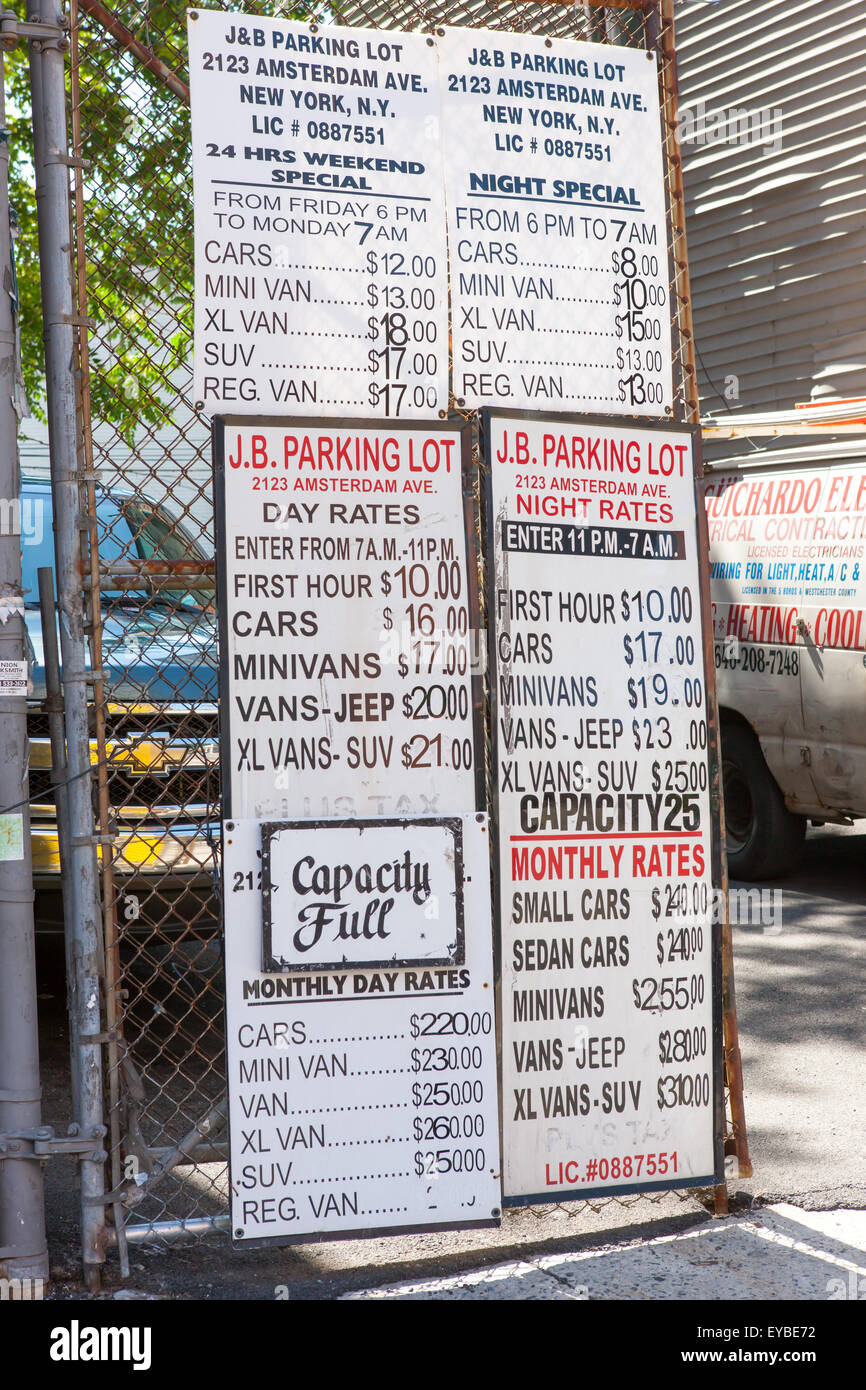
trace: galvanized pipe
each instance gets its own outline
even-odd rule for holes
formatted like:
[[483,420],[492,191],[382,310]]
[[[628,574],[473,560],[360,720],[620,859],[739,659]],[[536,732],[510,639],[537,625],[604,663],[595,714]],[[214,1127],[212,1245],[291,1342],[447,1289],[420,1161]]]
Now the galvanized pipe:
[[[91,790],[85,625],[74,366],[76,361],[75,316],[71,274],[71,243],[65,91],[65,40],[50,39],[30,42],[36,190],[45,350],[47,403],[67,756],[67,804],[71,828],[70,867],[72,976],[69,981],[70,1015],[79,1040],[75,1053],[78,1108],[75,1118],[83,1135],[91,1136],[103,1122],[100,989],[102,972],[101,922]],[[91,1290],[98,1288],[104,1255],[105,1210],[95,1201],[104,1193],[104,1167],[101,1161],[85,1157],[80,1163],[82,1248],[85,1281]],[[28,0],[28,19],[54,24],[58,17],[54,0]]]
[[[41,1127],[41,1094],[39,1065],[31,845],[29,815],[27,695],[0,695],[0,1134],[13,1134]],[[20,474],[17,445],[18,418],[15,401],[17,358],[13,300],[12,250],[8,192],[9,146],[5,137],[4,58],[0,48],[0,246],[0,493],[9,527],[0,527],[0,660],[24,663],[26,656],[20,530]],[[42,1164],[36,1158],[0,1158],[0,1272],[10,1279],[48,1279]]]
[[[203,1236],[230,1231],[230,1216],[220,1216],[161,1221],[138,1225],[126,1225],[125,1230],[125,1239],[131,1243],[147,1243],[157,1240],[169,1241],[191,1236]],[[114,1232],[108,1231],[108,1243],[114,1244]]]
[[201,1142],[194,1147],[189,1154],[182,1154],[178,1158],[178,1151],[182,1146],[148,1146],[147,1153],[154,1162],[162,1168],[176,1168],[199,1167],[209,1164],[217,1163],[224,1164],[228,1162],[229,1152],[227,1141],[216,1141],[209,1144]]
[[[228,1111],[228,1097],[224,1094],[194,1125],[175,1147],[164,1152],[157,1161],[146,1185],[146,1191],[151,1191],[159,1181],[176,1167],[190,1162],[195,1163],[202,1161],[198,1156],[198,1146],[214,1133],[219,1131],[226,1122]],[[190,1157],[195,1153],[196,1158]]]
[[[97,751],[97,792],[104,917],[104,991],[108,1044],[109,1157],[112,1189],[119,1185],[121,1174],[120,1099],[121,1071],[119,1040],[121,1025],[119,942],[116,915],[116,888],[114,874],[114,829],[110,801],[105,717],[106,703],[102,672],[102,613],[100,587],[95,476],[91,422],[90,362],[87,316],[87,284],[83,171],[84,167],[81,108],[79,45],[79,17],[77,0],[70,0],[70,94],[74,171],[74,219],[73,242],[77,303],[81,320],[78,329],[78,366],[76,402],[79,422],[80,454],[85,480],[80,496],[90,524],[89,572],[83,576],[88,590],[92,666],[95,672],[92,693]],[[116,1229],[121,1278],[129,1275],[128,1251],[122,1237],[123,1209],[118,1202],[111,1208]]]
[[[53,570],[48,566],[38,569],[38,581],[46,691],[44,706],[47,715],[51,753],[51,779],[54,786],[65,938],[67,979],[72,979],[74,955],[72,948],[71,924],[74,918],[70,874],[69,819],[65,783],[67,774],[63,702],[58,642]],[[72,1100],[73,1114],[77,1113],[77,1070],[74,1064],[74,1050],[77,1045],[77,1030],[70,1025]]]

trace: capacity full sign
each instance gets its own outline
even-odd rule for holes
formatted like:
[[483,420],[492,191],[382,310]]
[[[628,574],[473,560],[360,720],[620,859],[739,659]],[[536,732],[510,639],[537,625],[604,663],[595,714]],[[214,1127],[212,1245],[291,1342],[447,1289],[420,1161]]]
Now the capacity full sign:
[[581,1195],[598,1190],[709,1184],[720,1174],[720,1120],[718,973],[709,778],[707,700],[691,435],[672,428],[635,428],[567,417],[523,418],[498,414],[485,421],[485,453],[490,469],[488,512],[492,566],[489,599],[495,660],[494,701],[502,974],[504,1189],[512,1201]]
[[345,969],[348,964],[379,967],[397,964],[464,964],[463,829],[461,818],[425,818],[414,822],[384,819],[346,822],[299,822],[262,826],[264,922],[263,968],[267,971]]

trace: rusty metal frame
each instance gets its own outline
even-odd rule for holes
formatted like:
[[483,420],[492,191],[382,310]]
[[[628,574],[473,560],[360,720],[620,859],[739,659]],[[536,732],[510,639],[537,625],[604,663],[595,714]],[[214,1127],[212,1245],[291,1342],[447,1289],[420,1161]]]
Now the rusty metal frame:
[[[660,0],[658,45],[661,57],[660,79],[666,161],[670,172],[671,253],[680,311],[679,320],[680,346],[685,380],[690,386],[690,394],[684,402],[687,418],[694,425],[700,425],[693,321],[686,234],[685,202],[678,125],[678,83],[674,18],[674,0]],[[726,855],[720,854],[720,878],[723,906],[721,929],[723,1039],[725,1082],[727,1087],[733,1146],[741,1179],[752,1174],[745,1117],[742,1068],[736,1007],[732,934],[728,906],[728,876]],[[709,722],[713,770],[711,797],[718,827],[724,826],[724,802],[721,768],[720,728],[716,685],[709,577],[709,543],[705,509],[698,505],[699,544],[706,561],[701,571],[701,598],[705,637],[705,662],[711,718]],[[727,1183],[723,1181],[715,1189],[715,1214],[726,1215],[728,1208]],[[700,500],[703,469],[699,450],[696,459],[696,484]]]
[[[125,48],[141,61],[142,65],[161,80],[175,95],[188,106],[190,102],[190,88],[173,71],[170,67],[157,57],[150,48],[139,39],[113,14],[97,0],[80,0],[81,9],[88,13],[91,17]],[[72,0],[72,13],[74,17],[77,6],[77,0]],[[73,29],[77,20],[73,17]]]

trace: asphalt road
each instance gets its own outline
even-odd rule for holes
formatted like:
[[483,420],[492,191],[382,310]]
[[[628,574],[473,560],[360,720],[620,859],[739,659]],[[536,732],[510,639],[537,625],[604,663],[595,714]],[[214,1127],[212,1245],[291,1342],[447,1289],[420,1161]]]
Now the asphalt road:
[[[763,887],[764,921],[746,920],[734,928],[736,986],[746,1105],[754,1178],[738,1185],[750,1192],[791,1202],[805,1208],[866,1207],[866,833],[856,828],[825,827],[808,832],[801,869],[791,877]],[[748,903],[734,893],[731,908],[739,903],[748,918]]]
[[[814,1211],[866,1208],[866,1052],[864,1048],[866,951],[866,832],[830,827],[809,832],[798,874],[764,887],[762,899],[733,896],[742,920],[734,928],[736,984],[753,1178],[732,1180],[733,1209],[740,1221],[754,1220],[753,1199]],[[506,1212],[501,1230],[309,1244],[276,1251],[229,1253],[225,1240],[196,1241],[167,1250],[152,1246],[133,1247],[131,1277],[122,1282],[113,1257],[106,1269],[106,1296],[327,1299],[403,1280],[452,1279],[468,1271],[515,1262],[537,1268],[540,1262],[631,1248],[640,1242],[677,1240],[720,1227],[696,1195],[664,1194],[658,1199]],[[62,948],[57,941],[44,941],[40,953],[41,1026],[45,1088],[44,1118],[61,1132],[68,1117],[67,1029],[65,1023]],[[78,1298],[75,1171],[69,1160],[53,1160],[47,1170],[48,1216],[56,1297]]]

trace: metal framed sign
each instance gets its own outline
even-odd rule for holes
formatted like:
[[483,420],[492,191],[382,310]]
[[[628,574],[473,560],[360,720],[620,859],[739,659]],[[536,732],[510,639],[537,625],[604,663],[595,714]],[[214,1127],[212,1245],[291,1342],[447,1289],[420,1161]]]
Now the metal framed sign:
[[281,820],[434,815],[482,805],[481,739],[482,671],[473,646],[479,628],[469,432],[442,425],[364,425],[354,422],[215,420],[213,424],[220,628],[221,746],[225,815]]
[[[233,906],[225,915],[225,944],[231,1210],[233,1241],[245,1247],[399,1231],[498,1224],[501,1205],[500,1157],[487,817],[476,812],[461,818],[466,931],[464,964],[368,967],[360,937],[345,942],[346,962],[341,971],[270,974],[262,971],[261,823],[250,820],[226,821],[223,836],[224,889]],[[435,845],[436,824],[430,825],[428,844]]]
[[355,966],[458,965],[464,964],[463,823],[457,816],[413,821],[387,819],[344,822],[295,822],[262,824],[263,971],[334,970]]
[[194,396],[205,411],[257,415],[270,413],[410,419],[434,417],[448,408],[448,291],[436,56],[432,40],[421,34],[368,31],[195,9],[188,12],[195,221]]
[[526,35],[453,28],[438,40],[442,91],[442,123],[451,278],[454,395],[466,407],[502,405],[539,410],[577,410],[664,417],[673,405],[667,232],[658,76],[655,56],[642,50]]
[[502,942],[503,1179],[506,1202],[519,1203],[604,1192],[713,1184],[723,1176],[720,945],[716,892],[720,870],[718,827],[711,814],[706,652],[691,429],[587,418],[497,412],[484,415],[493,712],[496,773],[498,917]]

